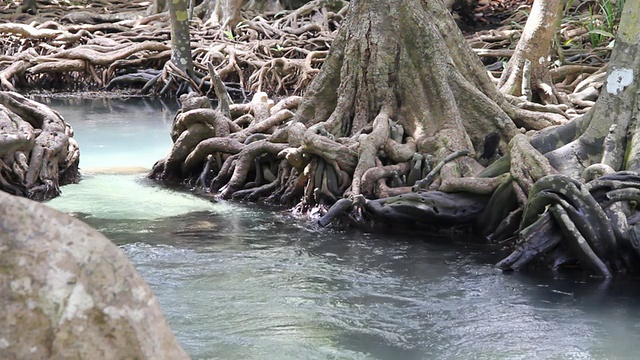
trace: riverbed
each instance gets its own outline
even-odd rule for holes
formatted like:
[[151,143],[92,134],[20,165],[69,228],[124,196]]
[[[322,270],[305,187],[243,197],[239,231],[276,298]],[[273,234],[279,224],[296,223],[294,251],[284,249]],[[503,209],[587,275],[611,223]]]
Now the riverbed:
[[462,236],[406,235],[380,234],[349,230],[322,229],[310,222],[293,217],[287,210],[223,201],[213,202],[184,191],[169,190],[144,178],[145,172],[170,149],[169,129],[176,105],[147,99],[72,99],[47,99],[74,127],[81,151],[82,182],[62,187],[63,195],[46,204],[77,217],[101,231],[119,245],[152,288],[176,336],[194,359],[625,359],[637,359],[636,342],[640,340],[640,285],[630,280],[611,283],[559,274],[504,274],[494,268],[495,249]]

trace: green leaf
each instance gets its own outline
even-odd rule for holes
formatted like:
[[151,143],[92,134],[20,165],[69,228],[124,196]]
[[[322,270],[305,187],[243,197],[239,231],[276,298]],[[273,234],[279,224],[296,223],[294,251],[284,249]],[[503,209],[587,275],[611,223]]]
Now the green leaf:
[[228,38],[229,39],[233,41],[235,40],[235,38],[232,32],[228,30],[227,30],[223,32]]
[[589,33],[586,33],[590,35],[593,34],[600,35],[605,37],[614,38],[615,36],[611,33],[607,31],[600,29],[593,29],[587,32]]

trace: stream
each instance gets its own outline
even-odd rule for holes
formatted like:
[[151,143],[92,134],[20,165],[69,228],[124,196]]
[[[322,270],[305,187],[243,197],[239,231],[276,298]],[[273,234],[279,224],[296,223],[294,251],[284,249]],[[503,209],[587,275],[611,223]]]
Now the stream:
[[118,244],[152,288],[177,338],[194,359],[625,359],[637,359],[636,342],[640,341],[640,284],[628,279],[604,285],[601,281],[548,274],[503,274],[492,266],[497,259],[491,248],[461,236],[391,235],[348,230],[322,229],[283,210],[234,202],[210,202],[183,191],[168,190],[144,178],[145,172],[170,149],[169,128],[177,106],[150,99],[54,99],[39,99],[60,112],[73,127],[81,150],[82,182],[62,187],[63,195],[46,204],[82,219]]

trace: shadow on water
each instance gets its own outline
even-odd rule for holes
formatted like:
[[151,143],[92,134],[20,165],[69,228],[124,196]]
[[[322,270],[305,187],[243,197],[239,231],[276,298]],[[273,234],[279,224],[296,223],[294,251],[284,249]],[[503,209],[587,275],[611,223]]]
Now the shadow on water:
[[[87,222],[119,244],[155,292],[177,337],[194,359],[622,359],[637,359],[636,343],[640,340],[640,289],[637,282],[621,281],[604,286],[601,282],[556,274],[504,274],[494,268],[497,250],[460,235],[440,237],[415,234],[324,229],[279,210],[226,202],[213,202],[154,185],[138,175],[97,172],[87,175],[80,184],[63,187],[63,196],[48,203]],[[74,127],[82,150],[82,168],[147,166],[163,156],[170,146],[168,128],[173,114],[156,104],[150,110],[145,103],[132,102],[84,105],[84,101],[54,105]]]

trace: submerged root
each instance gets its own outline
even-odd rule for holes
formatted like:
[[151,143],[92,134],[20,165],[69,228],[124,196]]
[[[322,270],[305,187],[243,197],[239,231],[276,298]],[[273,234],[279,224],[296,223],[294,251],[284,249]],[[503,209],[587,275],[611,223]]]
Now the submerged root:
[[[615,273],[634,273],[638,271],[637,264],[640,254],[640,249],[634,241],[637,212],[635,205],[640,198],[640,176],[632,172],[625,171],[603,175],[586,183],[560,175],[549,175],[537,181],[531,191],[521,220],[519,234],[519,244],[513,253],[497,265],[503,269],[517,270],[529,263],[551,255],[561,247],[563,253],[569,252],[580,264],[598,276],[610,277]],[[560,231],[553,231],[553,227],[558,227]]]

